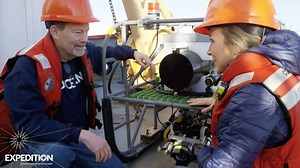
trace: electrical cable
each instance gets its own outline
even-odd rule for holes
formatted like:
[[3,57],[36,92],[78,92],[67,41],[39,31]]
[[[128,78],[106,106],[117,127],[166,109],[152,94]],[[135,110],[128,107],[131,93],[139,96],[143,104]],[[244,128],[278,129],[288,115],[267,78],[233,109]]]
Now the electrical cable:
[[[155,46],[152,52],[149,57],[150,58],[151,58],[157,49],[158,45],[158,36],[159,32],[158,34],[159,30],[159,27],[157,27],[156,30],[156,39]],[[140,76],[145,83],[149,84],[153,84],[153,85],[161,83],[159,82],[151,82],[144,78],[144,77],[141,73]]]
[[108,81],[108,93],[111,94],[112,92],[111,85],[113,76],[116,71],[116,70],[118,67],[120,63],[120,61],[117,61],[113,68],[112,69],[112,70],[109,76]]

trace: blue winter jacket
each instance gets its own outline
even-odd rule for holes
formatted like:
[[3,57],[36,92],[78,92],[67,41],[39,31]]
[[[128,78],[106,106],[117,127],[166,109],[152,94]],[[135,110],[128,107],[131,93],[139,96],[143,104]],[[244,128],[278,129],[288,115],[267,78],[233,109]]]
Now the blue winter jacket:
[[[206,147],[199,150],[197,158],[198,162],[198,167],[207,168],[217,168],[221,167],[228,168],[250,168],[263,148],[274,147],[285,141],[289,130],[283,112],[275,98],[269,91],[260,84],[248,84],[243,87],[238,89],[233,95],[221,116],[217,128],[217,137],[219,142],[216,148]],[[279,30],[267,34],[264,42],[256,47],[251,48],[246,52],[252,52],[259,53],[268,58],[271,62],[292,73],[300,76],[300,38],[295,32],[287,30]]]
[[[81,129],[88,127],[87,122],[86,99],[85,87],[82,75],[78,66],[77,58],[75,59],[62,63],[62,87],[61,108],[55,115],[53,119],[47,116],[44,110],[46,105],[45,99],[39,90],[37,76],[35,61],[25,56],[20,56],[13,69],[6,78],[4,82],[5,91],[4,92],[5,99],[11,111],[11,117],[18,132],[26,132],[30,138],[40,141],[69,142],[77,142]],[[101,73],[102,67],[102,47],[96,46],[90,42],[86,44],[88,58],[90,58],[93,66],[94,72]],[[112,57],[119,60],[125,60],[129,58],[133,58],[134,51],[135,50],[127,46],[107,47],[107,57]]]

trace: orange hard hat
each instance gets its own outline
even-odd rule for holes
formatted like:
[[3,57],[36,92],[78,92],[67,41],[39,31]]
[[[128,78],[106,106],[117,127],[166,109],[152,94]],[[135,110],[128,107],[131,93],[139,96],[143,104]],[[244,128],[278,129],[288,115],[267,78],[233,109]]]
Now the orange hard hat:
[[194,32],[202,34],[209,34],[207,27],[220,25],[224,24],[243,23],[257,25],[277,30],[280,28],[279,22],[276,17],[276,13],[273,5],[271,0],[211,0],[208,6],[206,15],[203,22],[199,25],[194,28]]
[[100,20],[93,16],[93,13],[90,5],[89,0],[45,0],[43,7],[41,19],[41,21],[60,21],[64,22],[83,23],[97,22],[100,21]]

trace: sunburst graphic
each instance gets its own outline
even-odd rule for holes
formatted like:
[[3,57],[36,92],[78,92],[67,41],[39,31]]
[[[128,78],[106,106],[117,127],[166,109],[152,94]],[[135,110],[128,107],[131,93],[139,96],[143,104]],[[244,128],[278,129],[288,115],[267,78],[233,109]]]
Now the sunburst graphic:
[[23,147],[28,142],[29,136],[22,131],[18,132],[13,128],[11,124],[4,123],[0,123],[1,124],[0,131],[0,142],[1,150],[0,148],[1,157],[0,164],[1,166],[5,165],[9,163],[9,161],[5,161],[4,156],[7,154],[12,154],[10,155],[18,154],[22,146]]
[[19,132],[15,132],[15,134],[11,136],[13,137],[9,138],[11,139],[10,141],[10,145],[14,148],[18,149],[19,150],[23,147],[29,142],[29,138],[28,134],[24,133],[26,132],[21,131]]
[[[22,129],[18,131],[17,130],[10,127],[12,129],[4,129],[0,127],[0,131],[2,132],[2,134],[0,133],[0,143],[1,147],[3,147],[0,151],[0,152],[8,154],[15,155],[21,154],[21,153],[20,152],[21,148],[24,152],[23,154],[34,155],[50,155],[52,154],[47,152],[55,146],[58,146],[62,148],[66,148],[79,150],[82,148],[78,148],[70,146],[61,145],[60,142],[69,135],[73,133],[74,132],[70,132],[70,128],[59,130],[41,134],[33,134],[41,128],[37,127],[30,131],[27,131],[31,129],[27,128],[26,130]],[[65,131],[69,133],[63,137],[59,140],[48,146],[48,149],[42,150],[35,149],[34,144],[45,145],[49,144],[46,141],[45,143],[41,141],[35,141],[36,138],[42,136],[54,134]],[[10,164],[9,166],[14,168],[27,166],[31,166],[35,164],[35,161],[31,162],[14,162],[9,161],[5,163],[3,158],[2,162],[0,159],[0,165],[3,164],[3,165]],[[55,158],[55,156],[54,155],[54,159],[58,159],[50,162],[45,162],[45,166],[55,164],[59,167],[64,167],[60,165],[59,159],[61,158]],[[40,164],[44,164],[42,163],[37,163]]]

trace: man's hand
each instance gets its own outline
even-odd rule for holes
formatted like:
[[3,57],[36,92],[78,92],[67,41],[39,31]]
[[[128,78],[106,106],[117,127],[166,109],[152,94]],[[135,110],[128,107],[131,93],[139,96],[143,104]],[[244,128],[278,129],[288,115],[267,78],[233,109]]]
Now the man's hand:
[[98,136],[86,130],[81,130],[78,141],[86,145],[86,147],[90,150],[95,154],[96,162],[104,162],[112,156],[112,152],[109,145],[105,139]]
[[148,55],[145,54],[138,51],[135,51],[134,53],[134,57],[137,63],[143,67],[143,68],[147,68],[150,64],[151,61]]
[[210,98],[192,98],[187,101],[188,105],[193,106],[209,106],[204,108],[200,111],[203,112],[207,112],[211,111],[215,102],[215,99],[212,97],[208,97]]

